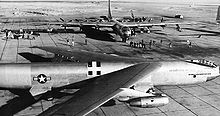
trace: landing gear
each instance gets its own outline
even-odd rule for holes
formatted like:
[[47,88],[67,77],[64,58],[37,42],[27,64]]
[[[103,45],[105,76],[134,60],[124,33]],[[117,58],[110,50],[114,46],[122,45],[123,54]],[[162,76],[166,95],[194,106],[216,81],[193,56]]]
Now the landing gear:
[[122,42],[126,43],[126,42],[128,38],[124,37],[123,39],[122,37]]
[[182,30],[180,26],[178,25],[180,24],[176,24],[177,27],[176,28],[177,31],[182,32]]
[[136,34],[135,29],[131,29],[131,36],[136,36]]
[[156,93],[154,88],[152,88],[148,89],[149,90],[145,93],[150,93],[155,94]]
[[150,32],[150,27],[145,27],[147,28],[142,28],[140,29],[140,33],[146,33],[150,34],[151,30]]

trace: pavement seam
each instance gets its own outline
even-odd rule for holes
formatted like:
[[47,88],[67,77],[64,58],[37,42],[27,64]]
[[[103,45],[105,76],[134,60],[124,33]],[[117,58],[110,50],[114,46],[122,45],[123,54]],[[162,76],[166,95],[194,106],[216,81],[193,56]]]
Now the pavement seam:
[[[166,95],[175,101],[177,103],[192,113],[196,116],[199,116],[195,113],[189,108],[180,103],[175,99],[171,96],[170,95]],[[163,90],[159,90],[162,91],[163,93]]]
[[192,93],[189,92],[180,87],[179,88],[186,92],[190,94],[194,97],[207,104],[217,110],[220,111],[219,109],[205,101],[197,96],[192,94]]

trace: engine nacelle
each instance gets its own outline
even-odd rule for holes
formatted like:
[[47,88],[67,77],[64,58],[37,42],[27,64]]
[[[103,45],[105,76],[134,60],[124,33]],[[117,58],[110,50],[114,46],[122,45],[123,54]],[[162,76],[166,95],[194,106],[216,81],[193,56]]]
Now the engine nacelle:
[[163,106],[169,103],[169,100],[167,96],[149,96],[147,97],[140,97],[132,99],[128,102],[130,106],[145,108],[150,108]]
[[152,27],[143,27],[145,28],[140,28],[140,32],[143,33],[150,33],[150,29],[148,29]]

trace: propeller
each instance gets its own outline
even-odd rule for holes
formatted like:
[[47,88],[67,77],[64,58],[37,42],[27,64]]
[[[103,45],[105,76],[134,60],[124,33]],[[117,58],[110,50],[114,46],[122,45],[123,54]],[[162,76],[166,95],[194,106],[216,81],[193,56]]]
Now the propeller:
[[63,23],[64,22],[66,21],[64,19],[60,17],[60,19]]

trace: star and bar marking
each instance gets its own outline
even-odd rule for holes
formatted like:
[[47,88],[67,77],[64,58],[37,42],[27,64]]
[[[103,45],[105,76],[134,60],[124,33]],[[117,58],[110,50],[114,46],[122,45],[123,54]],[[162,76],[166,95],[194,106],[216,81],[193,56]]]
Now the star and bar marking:
[[34,77],[33,76],[33,81],[37,81],[41,84],[47,83],[46,82],[51,80],[51,77],[49,77],[44,74],[39,74],[38,76]]

